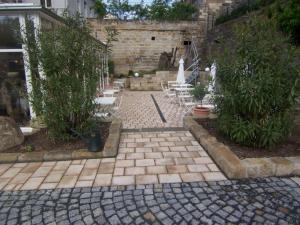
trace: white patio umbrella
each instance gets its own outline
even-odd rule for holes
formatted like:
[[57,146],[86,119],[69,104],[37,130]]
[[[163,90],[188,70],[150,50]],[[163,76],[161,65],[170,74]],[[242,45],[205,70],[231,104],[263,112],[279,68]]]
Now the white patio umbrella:
[[212,80],[210,84],[209,85],[208,90],[209,92],[213,92],[215,86],[216,72],[217,67],[216,69],[216,63],[214,62],[211,67],[210,71],[210,75]]
[[181,58],[179,62],[179,68],[176,81],[178,83],[183,84],[185,83],[184,68],[184,60]]

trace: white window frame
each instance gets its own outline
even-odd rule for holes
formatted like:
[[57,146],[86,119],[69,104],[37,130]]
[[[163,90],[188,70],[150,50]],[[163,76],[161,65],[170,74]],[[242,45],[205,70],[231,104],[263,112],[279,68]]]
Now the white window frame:
[[[26,88],[27,95],[30,95],[32,92],[31,76],[28,53],[24,44],[21,45],[23,46],[19,49],[0,49],[0,53],[23,53],[24,70],[25,74]],[[20,33],[23,38],[25,37],[25,33],[24,29],[26,29],[25,16],[22,14],[4,14],[0,16],[11,16],[18,17],[19,21],[20,29]],[[32,16],[34,24],[34,27],[39,29],[40,25],[40,19],[39,15],[32,15]],[[29,108],[30,118],[32,119],[36,118],[36,114],[33,109],[33,107],[30,101],[29,102]],[[41,73],[42,75],[42,70]]]

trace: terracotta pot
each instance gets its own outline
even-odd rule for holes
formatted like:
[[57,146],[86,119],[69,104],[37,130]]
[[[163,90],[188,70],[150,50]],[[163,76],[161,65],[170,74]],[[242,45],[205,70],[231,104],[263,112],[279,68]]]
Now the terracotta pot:
[[195,107],[194,110],[193,115],[199,117],[204,118],[208,118],[210,111],[210,109],[205,107],[199,106]]

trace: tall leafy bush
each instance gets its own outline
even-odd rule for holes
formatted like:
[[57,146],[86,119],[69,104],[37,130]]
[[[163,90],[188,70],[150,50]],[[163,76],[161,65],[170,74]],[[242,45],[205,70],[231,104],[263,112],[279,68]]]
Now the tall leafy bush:
[[[52,30],[39,32],[38,37],[40,44],[38,47],[29,39],[33,37],[28,36],[26,41],[31,55],[30,59],[39,59],[39,65],[43,70],[43,74],[33,76],[33,88],[41,90],[38,92],[32,92],[30,99],[37,114],[43,116],[49,132],[50,136],[54,138],[67,139],[72,136],[71,129],[82,131],[87,129],[90,119],[93,114],[95,107],[93,101],[99,80],[101,67],[100,50],[103,46],[95,40],[91,38],[89,29],[85,21],[81,19],[78,14],[76,17],[65,17],[65,25],[56,26]],[[31,71],[35,70],[35,74],[38,68],[31,68]]]
[[277,21],[277,23],[282,31],[290,35],[293,41],[299,45],[300,43],[300,1],[298,0],[277,0],[276,2],[270,11],[271,16]]
[[268,20],[264,19],[262,20],[255,18],[238,27],[235,34],[234,46],[224,46],[224,52],[217,58],[217,80],[220,87],[220,91],[219,95],[216,99],[218,118],[218,124],[220,131],[236,142],[244,145],[251,146],[268,148],[274,146],[284,139],[290,134],[293,122],[293,110],[297,93],[296,89],[300,74],[299,65],[295,64],[296,58],[294,53],[294,49],[288,42],[288,40],[276,31],[276,25]]

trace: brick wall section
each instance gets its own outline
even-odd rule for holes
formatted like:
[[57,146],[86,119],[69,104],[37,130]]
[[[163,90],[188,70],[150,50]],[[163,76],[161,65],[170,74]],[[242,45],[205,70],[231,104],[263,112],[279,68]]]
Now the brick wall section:
[[[119,33],[118,37],[118,41],[114,43],[112,54],[112,58],[115,64],[115,73],[120,74],[120,73],[127,74],[129,70],[140,71],[149,71],[157,69],[160,54],[165,51],[167,52],[171,52],[173,48],[178,48],[177,57],[177,61],[179,61],[179,57],[185,54],[185,46],[183,45],[183,41],[190,41],[193,36],[200,44],[204,37],[205,25],[203,20],[195,21],[167,22],[147,21],[118,21],[114,20],[102,21],[95,19],[91,19],[90,22],[93,32],[97,38],[103,41],[106,40],[106,36],[105,27],[112,26],[116,28]],[[155,41],[150,39],[155,36]]]

